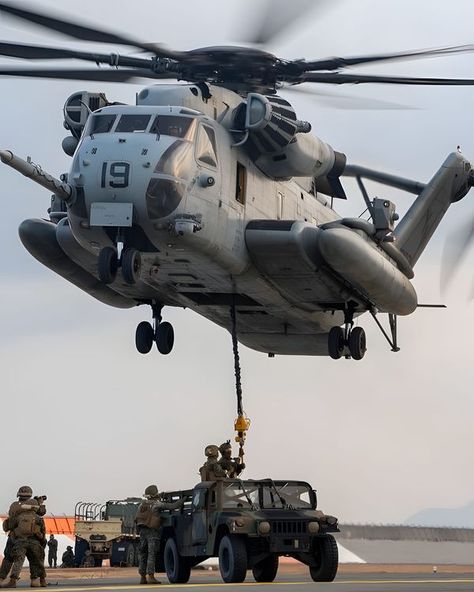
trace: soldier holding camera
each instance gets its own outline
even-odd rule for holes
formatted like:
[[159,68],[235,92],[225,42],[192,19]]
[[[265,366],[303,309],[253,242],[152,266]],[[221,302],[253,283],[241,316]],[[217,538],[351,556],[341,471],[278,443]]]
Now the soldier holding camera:
[[7,525],[11,546],[9,552],[9,557],[12,563],[9,581],[1,587],[16,587],[16,583],[20,576],[20,572],[26,556],[29,562],[31,583],[32,587],[47,587],[44,563],[44,549],[46,545],[45,528],[43,517],[46,512],[45,501],[47,496],[32,497],[33,493],[30,486],[21,486],[17,492],[18,501],[13,502],[10,507],[7,520]]

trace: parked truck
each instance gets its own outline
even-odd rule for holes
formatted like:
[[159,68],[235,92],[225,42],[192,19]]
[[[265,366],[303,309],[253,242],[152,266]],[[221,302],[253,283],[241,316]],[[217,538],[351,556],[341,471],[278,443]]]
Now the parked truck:
[[111,500],[103,504],[88,502],[77,502],[75,509],[75,561],[78,568],[82,564],[86,551],[90,550],[95,566],[100,567],[104,560],[109,560],[111,566],[136,566],[138,562],[138,545],[139,539],[134,520],[138,507],[142,500],[138,498],[128,498],[124,500]]
[[292,557],[308,566],[313,581],[329,582],[335,578],[338,567],[338,548],[332,533],[339,531],[337,519],[318,510],[316,493],[308,483],[300,481],[246,480],[224,480],[198,483],[193,489],[166,493],[164,497],[171,501],[181,499],[183,503],[182,509],[163,512],[161,545],[157,565],[157,571],[165,570],[170,583],[186,583],[189,579],[192,568],[210,557],[218,557],[221,576],[224,581],[230,583],[243,582],[250,568],[256,582],[271,582],[276,578],[280,556]]

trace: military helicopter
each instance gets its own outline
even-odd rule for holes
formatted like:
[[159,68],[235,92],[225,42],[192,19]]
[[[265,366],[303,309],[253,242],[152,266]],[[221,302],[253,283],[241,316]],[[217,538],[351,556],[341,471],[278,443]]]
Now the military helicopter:
[[[474,79],[442,79],[345,73],[346,66],[446,55],[472,51],[472,45],[386,54],[311,60],[283,60],[257,47],[218,46],[178,52],[9,3],[0,2],[0,11],[82,41],[120,45],[139,49],[141,54],[123,55],[0,42],[0,55],[31,60],[77,59],[112,66],[108,69],[0,67],[0,75],[114,82],[132,81],[136,79],[175,80],[173,84],[156,83],[139,91],[132,106],[109,101],[104,94],[80,91],[68,97],[64,106],[64,124],[70,135],[63,140],[63,149],[73,160],[69,171],[58,179],[8,150],[0,151],[1,161],[53,192],[48,220],[27,219],[18,228],[22,243],[37,260],[101,302],[120,308],[149,305],[153,322],[142,321],[134,334],[138,352],[148,354],[155,343],[160,354],[169,354],[174,347],[174,327],[161,317],[164,307],[187,307],[228,330],[244,345],[269,355],[309,355],[362,360],[366,351],[365,331],[353,321],[367,311],[373,316],[393,350],[398,351],[397,316],[412,314],[420,304],[411,281],[414,267],[450,205],[465,196],[474,184],[474,169],[458,151],[450,154],[428,184],[345,163],[345,155],[311,133],[311,124],[299,118],[291,104],[277,93],[280,88],[304,83],[347,84],[474,85]],[[341,176],[356,177],[371,219],[341,218],[333,208],[334,199],[346,199]],[[418,196],[401,221],[391,200],[369,198],[362,179],[370,179]],[[252,42],[266,42],[273,34],[274,16],[268,13]],[[378,320],[381,313],[388,313],[389,333]]]

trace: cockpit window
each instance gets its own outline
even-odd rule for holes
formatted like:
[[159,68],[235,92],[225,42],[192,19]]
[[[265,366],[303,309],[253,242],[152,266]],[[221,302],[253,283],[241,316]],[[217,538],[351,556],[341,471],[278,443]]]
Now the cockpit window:
[[202,163],[212,167],[217,167],[217,154],[215,133],[213,129],[207,126],[203,125],[199,132],[196,150],[196,158]]
[[150,133],[187,139],[192,141],[194,135],[195,125],[195,119],[187,117],[174,116],[170,115],[160,115],[155,118],[150,129]]
[[118,123],[115,132],[144,132],[148,125],[152,115],[138,114],[129,114],[127,115],[122,115]]
[[95,115],[91,116],[89,120],[88,125],[87,135],[90,135],[110,132],[111,129],[116,119],[116,114],[104,114],[102,115]]

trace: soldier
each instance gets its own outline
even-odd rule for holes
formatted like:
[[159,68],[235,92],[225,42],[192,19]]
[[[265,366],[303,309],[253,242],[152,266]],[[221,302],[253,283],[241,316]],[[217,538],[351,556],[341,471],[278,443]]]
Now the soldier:
[[63,553],[62,558],[62,563],[60,567],[63,568],[71,568],[75,567],[75,558],[72,546],[67,546],[67,550]]
[[232,479],[239,476],[241,472],[245,469],[245,465],[242,461],[241,463],[239,458],[232,458],[232,447],[229,441],[222,443],[219,449],[220,454],[221,452],[221,457],[218,462],[220,466],[225,472],[228,478]]
[[218,462],[218,458],[219,450],[216,445],[208,445],[205,449],[204,453],[207,459],[203,466],[199,470],[201,477],[201,481],[214,481],[218,479],[224,478],[228,477],[225,471]]
[[173,503],[164,502],[159,499],[158,489],[156,485],[150,485],[145,489],[144,496],[146,500],[142,502],[135,517],[135,521],[140,539],[139,544],[139,564],[140,584],[159,584],[160,582],[155,579],[156,562],[160,546],[161,532],[161,520],[160,513],[164,510],[172,510],[183,506],[183,499]]
[[18,491],[17,495],[19,499],[10,506],[8,517],[8,525],[13,541],[11,556],[13,563],[9,582],[3,587],[16,587],[16,583],[20,576],[20,571],[26,557],[29,560],[31,587],[47,587],[46,574],[44,567],[44,547],[46,543],[44,523],[42,516],[47,512],[44,503],[46,497],[38,497],[32,498],[32,489],[28,486],[21,486]]
[[57,558],[58,542],[55,538],[53,534],[51,534],[48,543],[47,541],[48,551],[48,563],[50,568],[57,568]]
[[[0,568],[0,587],[16,587],[16,581],[11,578],[9,580],[5,585],[3,585],[14,565],[12,554],[13,546],[13,538],[10,530],[8,518],[4,520],[2,525],[4,532],[8,533],[7,543],[6,544],[3,555],[3,559]],[[15,572],[20,573],[23,566],[23,560],[15,567]]]

